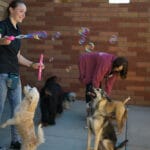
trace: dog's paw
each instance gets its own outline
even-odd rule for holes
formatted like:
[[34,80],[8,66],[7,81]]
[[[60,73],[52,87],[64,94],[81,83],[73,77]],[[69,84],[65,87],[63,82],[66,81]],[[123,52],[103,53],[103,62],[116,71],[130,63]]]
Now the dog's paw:
[[1,126],[0,124],[0,128],[5,128],[6,126],[6,124],[2,124]]

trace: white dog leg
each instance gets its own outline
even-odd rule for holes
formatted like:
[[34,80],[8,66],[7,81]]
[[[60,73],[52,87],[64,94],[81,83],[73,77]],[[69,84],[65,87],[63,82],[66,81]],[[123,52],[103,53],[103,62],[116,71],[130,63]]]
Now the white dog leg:
[[94,150],[98,150],[99,143],[101,139],[102,132],[102,128],[99,132],[99,134],[98,132],[95,136],[94,149]]
[[90,129],[88,127],[88,132],[87,145],[87,150],[91,150],[91,138],[92,134]]
[[1,125],[0,126],[1,128],[5,128],[7,126],[11,125],[15,125],[16,124],[16,120],[14,119],[8,119],[6,122]]

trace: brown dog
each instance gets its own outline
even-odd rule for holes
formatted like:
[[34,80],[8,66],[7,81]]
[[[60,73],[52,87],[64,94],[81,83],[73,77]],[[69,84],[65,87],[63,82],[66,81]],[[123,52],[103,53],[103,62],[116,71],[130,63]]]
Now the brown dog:
[[105,102],[105,106],[104,108],[108,116],[109,115],[111,117],[113,113],[115,117],[115,119],[117,123],[118,132],[119,132],[120,134],[123,129],[125,122],[127,118],[127,110],[125,106],[126,104],[130,99],[130,97],[127,98],[123,101],[113,101],[109,102],[106,98],[102,98],[101,100],[104,104]]
[[[90,150],[91,142],[91,137],[92,133],[93,133],[95,137],[94,150],[98,150],[98,146],[100,141],[102,142],[103,140],[103,136],[104,130],[107,126],[109,119],[109,117],[113,114],[111,113],[115,113],[115,117],[117,122],[118,130],[120,133],[122,129],[127,116],[127,111],[125,107],[125,105],[130,98],[127,98],[124,102],[114,101],[109,102],[105,97],[103,90],[99,89],[93,89],[93,91],[94,92],[90,93],[93,97],[93,99],[90,103],[91,111],[91,115],[87,117],[88,132],[87,149],[88,150]],[[110,145],[109,143],[107,147],[111,146]],[[111,141],[107,142],[110,143],[110,142]]]
[[33,119],[35,111],[36,108],[39,100],[39,94],[38,90],[34,87],[32,88],[29,86],[25,86],[24,88],[24,92],[25,96],[22,102],[16,107],[14,116],[13,118],[8,120],[0,126],[0,127],[4,128],[9,125],[16,125],[17,128],[20,135],[22,139],[22,145],[21,150],[36,150],[38,145],[45,142],[44,141],[43,131],[40,124],[38,127],[38,133],[37,137],[36,137],[34,125]]
[[99,141],[99,146],[98,150],[117,150],[125,146],[125,144],[129,141],[127,140],[122,141],[119,145],[116,145],[117,141],[117,137],[116,134],[115,129],[111,121],[111,120],[108,119],[110,118],[106,118],[107,120],[103,129],[102,137],[100,143]]

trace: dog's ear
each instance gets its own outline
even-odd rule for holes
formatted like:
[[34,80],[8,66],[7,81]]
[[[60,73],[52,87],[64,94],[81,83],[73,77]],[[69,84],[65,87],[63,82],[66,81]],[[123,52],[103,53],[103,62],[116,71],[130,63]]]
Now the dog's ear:
[[24,87],[23,91],[26,96],[27,94],[31,88],[31,86],[28,85],[24,86]]
[[105,91],[102,89],[101,90],[101,94],[103,98],[106,98],[106,94],[107,95]]
[[28,92],[28,90],[26,86],[25,85],[23,91],[26,96]]

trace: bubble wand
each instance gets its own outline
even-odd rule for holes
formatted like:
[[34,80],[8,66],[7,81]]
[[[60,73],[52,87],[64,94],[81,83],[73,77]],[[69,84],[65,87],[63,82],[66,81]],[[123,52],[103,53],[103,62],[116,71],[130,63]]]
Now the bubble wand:
[[47,33],[44,31],[40,31],[42,32],[37,32],[28,34],[24,34],[26,35],[22,34],[17,36],[13,36],[13,35],[7,37],[7,39],[12,41],[16,39],[21,39],[28,38],[32,38],[36,39],[45,38],[47,37]]
[[38,73],[38,81],[41,81],[42,75],[42,70],[43,58],[43,54],[41,54],[40,57],[39,64],[40,62]]

